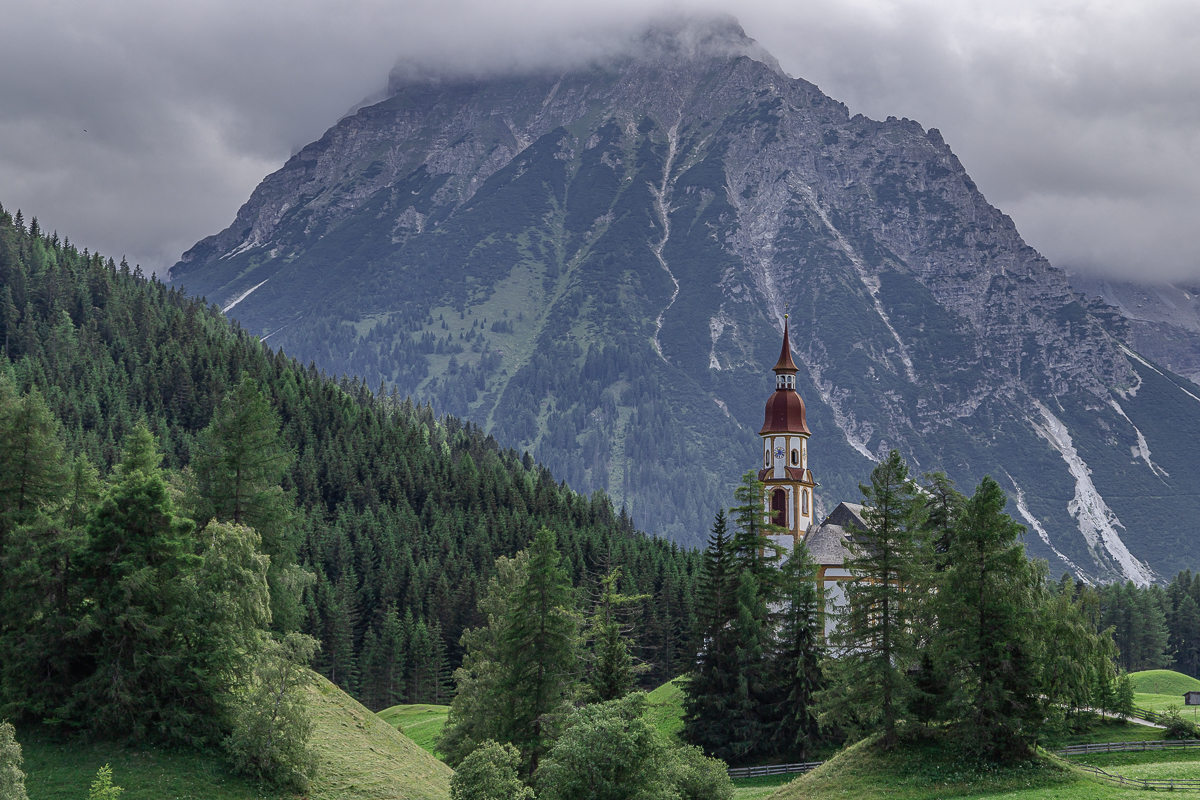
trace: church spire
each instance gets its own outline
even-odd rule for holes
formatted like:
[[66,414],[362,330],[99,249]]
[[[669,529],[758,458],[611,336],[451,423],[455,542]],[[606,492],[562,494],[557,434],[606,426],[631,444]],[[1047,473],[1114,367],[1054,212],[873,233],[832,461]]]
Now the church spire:
[[790,341],[788,325],[788,314],[785,312],[785,327],[781,352],[778,361],[772,370],[778,375],[789,374],[794,375],[799,371],[792,358],[790,350]]

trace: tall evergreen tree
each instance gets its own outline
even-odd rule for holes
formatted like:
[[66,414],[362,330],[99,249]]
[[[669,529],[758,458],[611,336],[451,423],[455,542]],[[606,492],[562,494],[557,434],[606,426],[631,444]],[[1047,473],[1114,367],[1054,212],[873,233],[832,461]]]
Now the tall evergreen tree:
[[1033,639],[1040,595],[1040,575],[1031,568],[1019,539],[1025,529],[1003,512],[1006,501],[1002,488],[990,477],[985,477],[965,507],[947,552],[949,567],[940,581],[937,596],[938,622],[944,658],[956,675],[961,703],[965,706],[957,714],[964,737],[992,761],[1025,756],[1041,715]]
[[638,673],[645,670],[644,665],[635,664],[626,639],[624,612],[647,599],[649,595],[625,595],[618,590],[623,570],[618,565],[601,577],[597,598],[588,623],[587,637],[592,647],[587,681],[592,699],[601,702],[619,699],[631,691]]
[[510,721],[510,741],[523,751],[529,776],[536,772],[541,758],[548,750],[574,697],[578,685],[577,628],[573,592],[569,575],[562,567],[554,533],[544,526],[537,533],[529,549],[528,576],[515,593],[509,610],[511,617],[500,644],[505,668],[504,689],[513,699],[514,713]]
[[193,462],[200,499],[194,512],[204,521],[210,517],[254,528],[262,538],[264,552],[271,557],[270,583],[273,617],[278,630],[293,630],[300,625],[300,592],[308,581],[295,565],[299,540],[292,498],[283,492],[280,483],[292,460],[292,454],[285,448],[280,432],[280,420],[256,381],[245,374],[217,407],[210,423],[200,437],[200,448]]
[[684,738],[708,753],[721,757],[729,755],[728,744],[732,739],[730,704],[734,695],[737,671],[737,662],[734,641],[730,628],[737,612],[736,594],[738,579],[724,510],[717,512],[704,556],[698,615],[702,644],[696,667],[684,687]]
[[914,660],[914,604],[908,601],[908,587],[919,581],[920,555],[917,538],[924,521],[923,503],[898,451],[894,450],[872,470],[870,485],[862,485],[865,528],[852,530],[849,546],[852,555],[844,564],[855,578],[845,584],[846,605],[841,608],[837,625],[830,639],[836,664],[830,664],[830,687],[820,693],[821,722],[853,729],[880,725],[884,748],[895,745],[897,722],[904,717],[911,681],[908,670]]
[[180,674],[176,638],[182,600],[180,580],[185,571],[198,565],[191,520],[177,517],[160,465],[157,441],[143,423],[128,436],[116,477],[87,523],[88,545],[80,557],[83,593],[91,602],[81,628],[82,641],[95,660],[94,670],[78,684],[69,717],[102,734],[203,739],[218,716],[205,692],[194,685],[195,675]]
[[825,599],[816,582],[816,570],[803,544],[799,543],[790,553],[781,570],[778,618],[778,642],[773,671],[774,692],[777,708],[771,715],[776,726],[774,750],[789,757],[804,759],[808,751],[820,739],[815,696],[822,686],[823,631],[822,627]]

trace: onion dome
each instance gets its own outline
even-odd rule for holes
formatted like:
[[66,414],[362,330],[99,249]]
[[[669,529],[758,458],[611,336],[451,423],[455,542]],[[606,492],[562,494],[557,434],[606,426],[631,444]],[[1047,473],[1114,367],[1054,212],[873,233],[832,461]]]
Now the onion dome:
[[803,401],[795,390],[795,375],[798,371],[790,352],[790,344],[787,320],[785,315],[785,329],[780,357],[773,370],[776,374],[776,389],[766,402],[764,423],[759,435],[775,433],[794,433],[812,435],[806,424],[805,407]]

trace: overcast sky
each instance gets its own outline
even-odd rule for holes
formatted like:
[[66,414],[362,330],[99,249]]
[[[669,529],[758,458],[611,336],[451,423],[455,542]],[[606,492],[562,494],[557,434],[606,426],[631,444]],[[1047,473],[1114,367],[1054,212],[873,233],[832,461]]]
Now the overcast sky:
[[606,49],[655,16],[729,12],[795,76],[806,78],[858,114],[907,117],[939,129],[989,200],[1013,217],[1026,240],[1063,268],[1200,281],[1200,4],[1194,0],[1119,2],[1052,0],[840,0],[715,0],[564,2],[541,0],[286,0],[164,2],[160,0],[42,0],[32,3],[0,2],[0,203],[69,236],[73,242],[162,271],[198,239],[226,227],[257,183],[364,97],[380,91],[397,60],[477,71],[568,63]]

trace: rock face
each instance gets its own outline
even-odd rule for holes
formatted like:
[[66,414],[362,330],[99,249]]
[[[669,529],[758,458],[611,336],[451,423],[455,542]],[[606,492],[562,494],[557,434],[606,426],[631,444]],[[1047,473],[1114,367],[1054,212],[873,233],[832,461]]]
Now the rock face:
[[1200,385],[1200,287],[1162,282],[1144,283],[1073,273],[1068,278],[1073,289],[1087,296],[1099,298],[1103,303],[1117,308],[1126,321],[1126,340],[1139,353],[1165,366],[1170,370]]
[[856,116],[808,82],[789,78],[735,24],[716,23],[648,33],[634,54],[584,70],[479,81],[394,81],[388,99],[345,118],[261,183],[229,228],[196,244],[171,271],[171,279],[222,303],[251,330],[305,361],[379,381],[481,423],[506,443],[527,448],[579,490],[607,489],[646,529],[697,545],[740,474],[758,465],[758,431],[786,310],[801,372],[796,386],[809,405],[812,468],[826,509],[860,498],[856,487],[887,448],[899,447],[916,471],[945,469],[967,493],[987,473],[1011,490],[1010,512],[1029,525],[1030,551],[1084,577],[1145,582],[1200,563],[1185,537],[1200,516],[1200,498],[1190,477],[1200,463],[1200,391],[1123,345],[1127,325],[1112,308],[1073,293],[1064,275],[1023,242],[1009,217],[989,205],[940,135],[913,121]]

